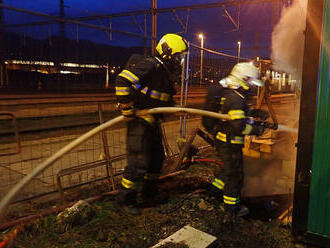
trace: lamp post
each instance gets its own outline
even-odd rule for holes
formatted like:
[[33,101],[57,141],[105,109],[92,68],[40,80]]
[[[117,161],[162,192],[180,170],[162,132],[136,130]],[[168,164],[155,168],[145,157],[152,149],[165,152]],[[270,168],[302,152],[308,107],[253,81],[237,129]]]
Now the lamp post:
[[200,86],[201,88],[203,77],[203,50],[204,42],[204,38],[203,34],[199,34],[199,38],[201,39],[201,49],[200,54],[201,52],[200,57]]
[[241,45],[241,41],[239,41],[237,42],[238,46],[238,64],[240,61],[240,55]]

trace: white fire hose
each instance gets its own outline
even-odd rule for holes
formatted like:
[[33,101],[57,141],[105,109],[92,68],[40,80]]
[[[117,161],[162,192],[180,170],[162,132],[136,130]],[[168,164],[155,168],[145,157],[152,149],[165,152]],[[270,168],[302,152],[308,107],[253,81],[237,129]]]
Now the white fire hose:
[[[80,136],[62,148],[43,162],[38,166],[30,173],[28,174],[19,182],[1,199],[0,204],[0,214],[7,205],[8,205],[14,196],[29,182],[34,178],[41,174],[44,170],[50,166],[64,155],[72,150],[79,145],[98,133],[102,132],[112,126],[121,122],[130,119],[123,116],[119,116],[106,122]],[[193,114],[211,117],[219,119],[229,120],[230,119],[229,115],[221,114],[213,112],[197,109],[190,108],[172,107],[161,107],[147,110],[141,110],[141,114],[155,114],[178,113],[182,113]]]
[[[93,136],[109,128],[110,127],[123,121],[131,119],[123,116],[119,116],[106,122],[80,136],[62,148],[35,168],[31,173],[27,175],[19,182],[1,199],[0,204],[0,214],[7,205],[8,205],[14,196],[29,182],[34,178],[41,174],[44,170],[50,166],[64,155],[72,150]],[[231,119],[229,115],[212,112],[199,109],[176,107],[160,107],[147,110],[142,110],[136,114],[138,115],[151,114],[166,114],[173,113],[192,114],[210,117],[218,119],[227,120]],[[291,132],[297,132],[297,129],[288,130],[288,127],[282,129]]]

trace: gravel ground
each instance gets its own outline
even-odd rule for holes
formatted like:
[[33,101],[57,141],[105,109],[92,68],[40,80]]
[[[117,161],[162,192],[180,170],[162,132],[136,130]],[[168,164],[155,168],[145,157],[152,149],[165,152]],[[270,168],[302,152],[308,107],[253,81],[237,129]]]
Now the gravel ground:
[[[169,193],[169,199],[165,202],[152,207],[144,208],[141,216],[130,216],[123,212],[116,204],[113,198],[109,197],[90,203],[94,213],[85,220],[65,225],[56,221],[56,215],[50,215],[25,225],[23,230],[17,235],[10,247],[33,247],[37,248],[74,247],[109,247],[118,248],[125,247],[130,248],[151,247],[183,227],[188,225],[217,237],[213,247],[275,248],[312,247],[301,244],[295,244],[291,233],[290,224],[284,225],[276,218],[288,207],[288,202],[275,196],[268,198],[243,199],[252,212],[246,218],[237,218],[234,223],[228,222],[224,223],[224,212],[220,202],[215,197],[208,195],[206,189],[208,184],[213,176],[215,165],[211,164],[193,164],[184,174],[163,180],[160,184],[162,191]],[[85,198],[89,195],[96,195],[105,191],[105,186],[101,184],[90,188],[81,189],[70,194],[72,198]],[[188,247],[183,243],[168,243],[160,247]],[[266,208],[265,203],[271,200],[276,203],[272,209]],[[33,205],[34,210],[46,206]],[[9,232],[1,234],[4,238]],[[16,210],[21,213],[23,207]],[[51,202],[55,205],[60,203]]]

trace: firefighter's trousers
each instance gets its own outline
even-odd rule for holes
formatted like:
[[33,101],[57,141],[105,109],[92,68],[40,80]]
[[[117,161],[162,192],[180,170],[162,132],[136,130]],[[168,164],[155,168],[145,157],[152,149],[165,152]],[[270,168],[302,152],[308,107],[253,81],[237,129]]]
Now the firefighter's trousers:
[[217,184],[222,186],[223,194],[223,198],[225,205],[234,207],[238,205],[240,200],[240,196],[241,190],[243,186],[244,181],[243,160],[243,155],[242,151],[243,145],[239,144],[233,144],[229,142],[223,142],[216,139],[216,149],[219,156],[223,163],[223,168],[217,172],[215,176],[216,178],[215,180]]
[[[121,201],[134,204],[134,199],[136,196],[138,185],[147,184],[146,181],[153,181],[159,176],[165,156],[162,142],[162,138],[160,126],[160,123],[156,122],[152,124],[140,118],[136,118],[127,123],[127,152],[128,156],[127,165],[124,170],[123,177],[129,183],[124,185],[128,187],[124,187],[122,182],[122,189],[119,194],[120,194]],[[156,185],[152,183],[153,187],[148,189],[151,191],[157,192]]]

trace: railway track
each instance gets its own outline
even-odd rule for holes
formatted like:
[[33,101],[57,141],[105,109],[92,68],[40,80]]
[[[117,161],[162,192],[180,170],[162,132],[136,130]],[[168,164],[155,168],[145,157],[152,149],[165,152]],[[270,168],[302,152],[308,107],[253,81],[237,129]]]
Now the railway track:
[[[6,95],[0,97],[0,113],[13,113],[17,119],[17,128],[20,134],[32,132],[44,132],[42,131],[89,126],[99,124],[99,107],[102,106],[105,120],[110,119],[118,115],[116,108],[116,97],[114,93],[92,93],[90,94],[41,94],[19,95]],[[189,91],[187,101],[187,105],[192,106],[200,105],[205,95],[206,91],[198,88]],[[10,118],[0,117],[0,135],[12,135],[14,128]],[[180,102],[181,96],[178,94],[174,96],[176,102]]]
[[[63,95],[53,94],[41,95],[43,94],[31,95],[9,95],[0,97],[0,112],[9,112],[14,114],[17,119],[17,128],[20,134],[32,132],[42,132],[52,130],[70,128],[85,127],[99,124],[99,115],[98,110],[100,104],[103,108],[105,121],[119,115],[115,108],[116,98],[115,93],[102,93],[92,94],[69,94]],[[207,90],[198,88],[189,91],[187,102],[187,107],[202,108],[206,91]],[[1,118],[0,121],[0,135],[9,135],[13,134],[13,125],[10,119]],[[279,105],[284,102],[288,103],[294,100],[294,94],[274,95],[271,100],[274,105]],[[174,97],[177,103],[180,103],[180,95],[178,94]]]
[[[0,95],[0,109],[10,106],[28,105],[41,104],[57,104],[76,103],[87,102],[85,103],[96,102],[116,102],[116,97],[114,92],[110,92],[108,93],[90,93],[68,94],[20,94],[4,95]],[[204,96],[206,92],[206,89],[193,87],[188,90],[188,99],[198,97]],[[176,100],[180,99],[180,90],[174,97]]]

